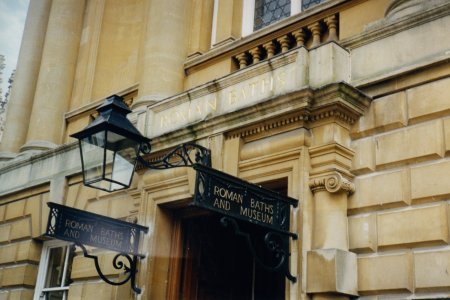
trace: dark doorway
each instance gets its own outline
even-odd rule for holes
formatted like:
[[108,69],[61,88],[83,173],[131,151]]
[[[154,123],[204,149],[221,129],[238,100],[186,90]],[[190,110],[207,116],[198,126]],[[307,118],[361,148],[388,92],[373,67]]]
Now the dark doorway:
[[[182,225],[184,234],[184,257],[182,267],[181,289],[180,293],[181,299],[214,300],[233,300],[237,299],[248,300],[269,300],[284,299],[285,283],[283,275],[265,269],[256,262],[247,246],[245,239],[236,235],[232,229],[221,225],[220,220],[221,216],[215,215],[205,215],[197,217],[185,219]],[[257,249],[264,250],[263,240],[265,231],[257,226],[250,224],[240,224],[241,229],[249,233]],[[261,256],[265,255],[264,251],[258,251]]]

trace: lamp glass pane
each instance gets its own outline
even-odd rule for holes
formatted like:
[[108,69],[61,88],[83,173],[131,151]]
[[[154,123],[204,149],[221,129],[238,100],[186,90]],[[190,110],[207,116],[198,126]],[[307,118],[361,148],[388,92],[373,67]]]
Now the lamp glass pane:
[[112,160],[112,166],[111,170],[110,177],[112,184],[111,189],[117,189],[120,185],[129,186],[131,182],[133,176],[135,165],[136,159],[139,151],[140,143],[130,139],[124,137],[118,134],[112,132],[108,132],[108,142],[111,146],[107,151],[107,157]]
[[83,157],[84,176],[86,185],[111,192],[112,191],[128,188],[132,179],[136,160],[141,143],[111,131],[103,131],[92,135],[81,140],[81,146]]
[[83,168],[85,184],[102,180],[104,172],[104,166],[105,140],[106,132],[102,131],[94,134],[90,136],[83,138],[80,142],[80,146],[82,157]]

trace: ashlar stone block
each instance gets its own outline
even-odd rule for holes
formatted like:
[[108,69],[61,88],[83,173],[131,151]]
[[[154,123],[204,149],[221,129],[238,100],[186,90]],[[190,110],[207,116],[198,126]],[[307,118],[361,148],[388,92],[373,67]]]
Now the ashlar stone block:
[[408,113],[410,122],[416,122],[428,119],[441,117],[450,114],[450,77],[420,86],[412,88],[406,91],[408,103]]
[[95,299],[98,300],[106,300],[115,299],[114,295],[115,293],[116,287],[103,282],[101,283],[95,283],[85,284],[83,287],[83,294],[82,299],[86,299],[90,297],[92,295],[96,295]]
[[36,242],[33,240],[29,240],[18,243],[17,244],[16,261],[31,261],[38,262],[40,261],[41,251],[41,245]]
[[77,283],[72,283],[69,289],[68,295],[68,299],[77,300],[82,300],[83,284]]
[[376,208],[384,208],[405,206],[410,204],[410,200],[408,180],[408,174],[406,170],[400,170],[400,171],[378,174],[373,176],[358,178],[355,181],[355,186],[356,192],[349,197],[349,210],[368,210]]
[[351,251],[358,252],[375,252],[377,249],[376,214],[371,214],[369,215],[357,216],[353,216],[348,218],[349,230],[349,247]]
[[29,237],[31,237],[31,224],[29,216],[28,218],[24,218],[19,220],[12,223],[11,222],[10,240],[15,240],[24,238]]
[[356,254],[346,251],[338,249],[320,249],[316,250],[310,251],[307,254],[307,293],[336,293],[350,295],[358,295],[357,282],[357,267]]
[[6,207],[6,211],[5,220],[8,220],[20,217],[22,217],[24,213],[25,202],[24,200],[20,200],[7,204]]
[[35,290],[26,289],[22,289],[16,290],[16,289],[10,291],[8,300],[29,300],[33,299],[34,291]]
[[404,164],[408,162],[419,162],[427,159],[440,158],[444,156],[443,133],[441,120],[437,120],[435,121],[426,123],[411,127],[405,128],[405,129],[376,137],[376,165],[380,166],[397,165]]
[[3,221],[5,216],[6,207],[7,206],[4,205],[0,206],[0,222],[2,222]]
[[[400,92],[373,100],[368,110],[351,129],[351,135],[356,138],[370,135],[375,133],[384,132],[406,126],[408,121],[407,113],[406,96],[405,92]],[[391,108],[395,107],[395,109]]]
[[10,263],[15,261],[15,259],[17,248],[17,244],[15,243],[11,244],[9,244],[1,246],[0,247],[0,264]]
[[450,195],[450,186],[448,182],[448,174],[450,174],[450,162],[442,162],[411,168],[411,196],[414,201],[437,200],[445,198]]
[[40,195],[35,195],[27,199],[25,209],[24,215],[29,215],[31,218],[31,222],[32,238],[36,238],[42,235],[43,231],[42,233],[40,229],[41,228],[41,224],[45,223],[46,225],[48,215],[44,216],[41,213],[42,196]]
[[450,118],[445,118],[447,119],[443,119],[444,133],[445,150],[445,154],[448,155],[449,155],[450,151]]
[[364,257],[358,258],[358,287],[360,295],[388,292],[413,292],[413,275],[412,256],[409,252],[403,254],[368,257]]
[[450,251],[414,253],[415,279],[415,286],[417,291],[432,291],[447,290],[450,285]]
[[447,204],[441,204],[432,206],[393,212],[383,213],[378,214],[377,221],[378,243],[378,247],[391,248],[406,247],[422,245],[443,245],[448,243],[449,237]]
[[3,271],[3,275],[1,284],[3,287],[24,285],[33,286],[35,285],[37,276],[38,266],[34,265],[26,264],[28,265],[23,265],[4,268]]
[[319,87],[331,83],[342,81],[349,82],[350,78],[350,61],[349,54],[345,49],[334,43],[328,43],[309,51],[310,62],[309,67],[309,83],[311,87]]
[[0,264],[2,264],[13,263],[14,262],[16,258],[16,254],[18,245],[17,243],[12,243],[14,244],[8,244],[0,246]]
[[11,225],[9,224],[3,224],[5,225],[0,225],[0,242],[4,242],[8,241],[10,237]]
[[406,94],[402,92],[386,96],[385,96],[374,101],[374,122],[375,128],[377,132],[383,132],[406,126],[408,121],[407,116]]
[[356,141],[352,142],[351,147],[355,154],[352,161],[352,169],[353,173],[358,174],[362,174],[375,171],[375,144],[374,140],[371,136],[370,138],[360,139]]
[[88,258],[86,258],[80,254],[74,257],[72,266],[71,277],[72,279],[76,279],[94,277],[98,276],[96,272],[95,267],[92,260]]

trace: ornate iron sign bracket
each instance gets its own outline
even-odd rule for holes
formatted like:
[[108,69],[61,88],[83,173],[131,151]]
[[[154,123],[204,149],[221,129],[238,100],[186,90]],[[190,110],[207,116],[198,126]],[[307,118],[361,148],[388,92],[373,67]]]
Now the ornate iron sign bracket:
[[[83,252],[84,257],[89,258],[94,260],[96,270],[101,279],[107,283],[111,285],[122,285],[130,281],[132,290],[138,294],[139,294],[143,291],[136,286],[136,278],[138,259],[145,257],[142,255],[131,255],[124,253],[119,253],[115,255],[112,261],[113,267],[118,270],[123,269],[125,274],[128,274],[126,278],[120,281],[113,281],[109,279],[105,276],[101,270],[100,265],[98,261],[98,256],[88,254],[86,247],[82,244],[76,242],[75,245],[81,248]],[[128,265],[123,262],[124,261],[119,259],[124,258]]]
[[[257,252],[249,234],[241,230],[236,220],[230,217],[223,216],[220,221],[223,226],[232,228],[235,234],[244,238],[249,249],[256,262],[262,267],[270,271],[278,272],[286,276],[291,282],[295,283],[298,279],[290,273],[288,261],[290,255],[289,248],[289,237],[279,232],[269,231],[264,235],[264,242],[266,249],[273,255],[274,261],[270,264],[266,263],[266,261],[258,256]],[[293,240],[297,237],[292,236]]]
[[[148,228],[140,225],[119,220],[84,211],[58,204],[49,202],[47,203],[50,208],[46,232],[47,236],[71,242],[78,246],[82,249],[84,256],[94,260],[96,270],[101,279],[107,283],[113,285],[122,285],[131,280],[131,287],[137,294],[141,293],[141,289],[136,286],[136,276],[138,259],[145,256],[138,254],[138,248],[141,232],[147,233]],[[101,270],[97,256],[91,255],[87,253],[86,245],[111,250],[118,253],[112,260],[113,267],[118,270],[123,269],[127,277],[120,281],[112,281],[105,276]]]
[[[296,278],[289,272],[289,237],[297,240],[297,234],[290,232],[290,205],[295,207],[299,204],[297,200],[263,188],[227,174],[202,165],[194,165],[197,175],[193,205],[224,215],[221,220],[222,226],[230,226],[236,234],[244,238],[252,254],[257,262],[266,269],[282,273],[292,282],[296,282]],[[266,229],[263,239],[266,250],[272,254],[273,259],[268,263],[258,256],[256,249],[249,234],[241,230],[237,220],[254,224]]]
[[[142,156],[138,156],[138,162],[147,168],[152,169],[156,169],[160,170],[164,169],[180,167],[192,167],[196,164],[200,164],[206,166],[211,167],[211,157],[210,150],[204,147],[194,143],[184,143],[176,147],[168,153],[161,158],[157,160],[153,161],[146,161]],[[151,147],[149,143],[145,143],[141,150],[145,154],[149,154],[151,150]],[[194,152],[195,156],[195,162],[192,158]]]

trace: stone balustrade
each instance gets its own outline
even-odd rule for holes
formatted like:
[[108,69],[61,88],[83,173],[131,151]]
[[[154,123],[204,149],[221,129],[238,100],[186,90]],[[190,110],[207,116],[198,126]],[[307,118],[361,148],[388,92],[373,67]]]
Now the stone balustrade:
[[262,43],[257,46],[235,55],[233,58],[239,69],[241,69],[266,59],[270,59],[275,56],[286,52],[294,48],[301,47],[305,47],[309,49],[314,48],[326,42],[339,40],[338,33],[339,20],[338,15],[332,15],[323,19],[301,27],[288,33],[269,41]]

